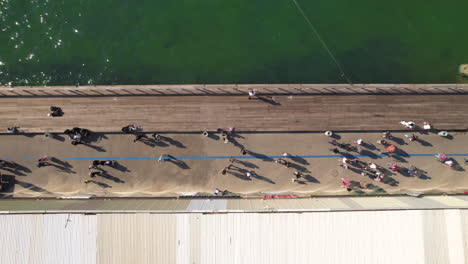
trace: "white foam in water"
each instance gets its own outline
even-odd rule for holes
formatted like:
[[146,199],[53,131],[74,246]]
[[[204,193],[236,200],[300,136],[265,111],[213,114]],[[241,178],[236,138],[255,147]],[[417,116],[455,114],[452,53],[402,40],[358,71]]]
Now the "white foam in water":
[[1,60],[0,62],[0,66],[5,65]]
[[76,33],[80,32],[76,29],[74,29],[72,30]]

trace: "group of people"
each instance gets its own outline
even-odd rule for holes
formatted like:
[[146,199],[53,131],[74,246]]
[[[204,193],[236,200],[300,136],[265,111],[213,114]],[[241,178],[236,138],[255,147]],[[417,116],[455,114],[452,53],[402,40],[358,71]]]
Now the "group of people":
[[76,145],[82,143],[83,140],[91,135],[91,131],[89,130],[77,127],[73,127],[75,128],[65,130],[63,134],[67,134],[72,141],[71,142],[72,145]]
[[354,142],[358,145],[356,146],[351,145],[353,144],[345,143],[341,143],[334,139],[334,140],[327,142],[333,146],[336,146],[335,148],[330,148],[329,150],[336,154],[339,154],[341,151],[337,148],[338,147],[345,150],[349,152],[356,152],[360,155],[363,151],[362,144],[363,146],[363,141],[361,138]]
[[227,174],[227,172],[234,169],[242,172],[245,178],[250,180],[255,174],[255,172],[254,171],[242,170],[238,167],[232,164],[236,162],[236,160],[235,158],[231,156],[229,159],[230,165],[227,166],[222,169],[221,174],[223,175]]
[[[351,158],[343,157],[340,165],[343,169],[347,169],[352,166],[361,171],[361,176],[367,176],[376,181],[380,182],[384,179],[384,175],[376,164],[363,162],[357,158]],[[364,144],[364,140],[360,138],[353,142],[358,146],[353,146],[350,144],[340,143],[336,140],[328,141],[331,145],[339,147],[348,151],[354,151],[358,153],[362,153],[357,149]],[[393,136],[389,130],[382,133],[382,139],[378,140],[377,143],[386,147],[390,145],[385,139],[393,140]],[[393,172],[402,173],[404,169],[399,167],[396,163],[393,162],[387,163],[388,169]],[[411,165],[406,170],[410,176],[417,176],[419,172],[415,166]],[[417,125],[411,121],[402,121],[399,123],[410,129],[416,129]],[[353,190],[352,185],[348,178],[343,178],[342,181],[343,187],[347,188],[348,191]],[[418,141],[418,136],[413,133],[411,135],[405,134],[405,136],[410,141]],[[422,127],[426,130],[432,129],[432,125],[428,122],[424,122]],[[438,158],[442,162],[446,162],[446,155],[439,154]],[[336,148],[328,149],[336,154],[341,152]],[[362,187],[369,186],[361,182],[358,185]]]
[[89,176],[93,178],[94,177],[101,174],[102,170],[100,170],[99,166],[114,166],[116,162],[112,160],[93,160],[92,164],[89,167],[90,173],[89,171]]
[[50,108],[49,108],[51,112],[49,113],[48,114],[49,117],[60,117],[64,115],[64,113],[61,108],[61,107],[54,106],[50,106]]
[[[282,158],[279,158],[275,160],[275,163],[279,164],[287,168],[289,168],[290,167],[292,163],[287,159],[291,157],[292,156],[288,153],[283,153]],[[295,170],[294,169],[293,176],[291,179],[291,182],[295,182],[300,183],[299,181],[304,175],[301,171]]]

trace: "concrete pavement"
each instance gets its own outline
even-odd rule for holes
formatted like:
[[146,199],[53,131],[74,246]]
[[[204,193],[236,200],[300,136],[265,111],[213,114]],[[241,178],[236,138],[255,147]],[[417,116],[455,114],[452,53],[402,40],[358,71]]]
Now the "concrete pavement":
[[[218,135],[208,138],[198,134],[163,134],[166,138],[160,143],[156,144],[150,140],[134,143],[132,135],[112,134],[96,134],[89,144],[73,146],[65,135],[59,135],[54,139],[41,136],[7,135],[0,136],[1,149],[0,156],[4,159],[11,159],[16,165],[0,169],[5,178],[12,183],[7,189],[3,188],[2,196],[46,196],[79,195],[116,196],[164,196],[177,194],[210,193],[216,188],[246,195],[270,193],[292,192],[303,194],[345,194],[349,193],[341,186],[341,178],[348,177],[352,180],[372,183],[374,187],[363,192],[368,193],[443,192],[460,192],[468,190],[468,177],[463,159],[468,157],[468,139],[466,133],[454,132],[451,139],[441,137],[435,134],[420,134],[420,142],[409,142],[402,133],[394,133],[395,140],[391,141],[400,149],[400,156],[391,158],[380,155],[383,148],[375,142],[382,137],[380,133],[339,133],[340,142],[351,143],[360,137],[370,145],[360,159],[367,162],[373,162],[385,168],[387,162],[394,162],[403,167],[413,165],[423,171],[424,177],[410,177],[383,169],[386,175],[384,182],[377,182],[360,175],[358,170],[354,169],[345,170],[339,167],[341,163],[341,157],[330,152],[329,138],[320,133],[241,133],[234,137],[235,143],[223,144]],[[90,179],[88,167],[94,159],[115,159],[119,164],[114,167],[101,167],[106,171],[91,180],[95,181],[84,185],[85,180]],[[453,158],[459,165],[457,169],[446,167],[431,156],[438,153],[456,154]],[[292,165],[289,169],[273,162],[274,158],[280,157],[285,151],[295,156],[289,159]],[[54,157],[50,166],[36,168],[36,159],[42,156]],[[229,156],[237,156],[234,168],[225,175],[221,173],[222,169],[229,165]],[[301,171],[305,174],[300,183],[291,182],[295,170]],[[156,162],[161,154],[171,154],[175,159],[161,163]],[[254,177],[249,180],[244,177],[243,172],[254,171]],[[241,146],[250,151],[245,157],[240,152]]]

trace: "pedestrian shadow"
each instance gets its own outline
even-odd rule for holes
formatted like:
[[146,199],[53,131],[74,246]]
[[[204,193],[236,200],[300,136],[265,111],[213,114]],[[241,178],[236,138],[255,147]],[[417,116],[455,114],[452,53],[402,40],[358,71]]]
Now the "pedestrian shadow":
[[155,146],[162,147],[167,147],[170,145],[165,142],[158,140],[154,142],[155,144]]
[[351,166],[348,166],[348,169],[353,172],[359,174],[361,174],[362,170]]
[[178,166],[179,168],[184,169],[189,169],[190,167],[183,161],[178,159],[171,155],[168,155],[168,157],[167,161],[171,162]]
[[363,147],[369,150],[375,150],[378,148],[373,144],[365,142],[363,142],[362,144],[362,148]]
[[176,140],[169,137],[163,136],[161,136],[161,139],[167,142],[171,145],[173,145],[179,148],[186,148],[186,146],[182,143],[181,142]]
[[89,136],[83,139],[86,142],[90,142],[88,143],[94,142],[98,142],[102,140],[103,139],[108,139],[108,138],[105,134],[101,133],[97,133],[90,131],[90,132]]
[[407,163],[407,160],[399,155],[392,155],[392,157],[396,162]]
[[145,136],[141,138],[137,141],[139,141],[146,145],[150,147],[155,147],[157,145],[155,141],[154,140],[149,138]]
[[102,188],[112,188],[112,186],[108,184],[101,182],[93,180],[91,180],[89,181],[97,185]]
[[394,136],[393,135],[391,140],[400,145],[404,145],[408,144],[404,141],[404,139]]
[[423,180],[427,180],[432,179],[431,177],[427,176],[428,172],[420,169],[418,167],[416,170],[417,172],[416,177],[419,179]]
[[59,171],[73,174],[76,174],[76,172],[72,170],[68,167],[60,165],[61,164],[57,164],[51,163],[49,161],[48,165],[51,166],[56,167]]
[[381,182],[385,184],[387,184],[391,186],[397,186],[399,185],[399,181],[398,181],[391,177],[387,175],[385,176],[384,176]]
[[407,168],[400,168],[399,172],[402,176],[410,178],[411,177],[415,177],[415,176],[410,174]]
[[373,195],[378,194],[385,194],[387,193],[386,190],[376,185],[371,183],[371,184],[368,185],[368,189],[370,190],[369,194]]
[[59,141],[64,142],[66,140],[65,137],[62,136],[58,134],[52,134],[51,138]]
[[14,168],[16,170],[22,171],[26,173],[31,173],[32,171],[28,168],[18,163],[11,161],[6,162],[9,164],[10,168]]
[[26,174],[20,171],[13,168],[7,167],[4,167],[0,168],[8,172],[16,175],[17,176],[26,176]]
[[334,139],[339,140],[341,139],[341,136],[335,133],[333,133],[330,137]]
[[454,164],[453,164],[451,168],[456,171],[465,171],[465,170],[455,159],[451,158],[450,160],[452,160]]
[[441,138],[445,138],[449,140],[453,140],[454,137],[453,136],[449,134],[450,135],[444,136]]
[[372,159],[379,159],[380,157],[375,153],[367,149],[364,149],[361,151],[361,155],[363,155],[367,156]]
[[50,158],[50,161],[55,163],[57,164],[48,163],[51,165],[56,167],[65,172],[72,173],[77,173],[74,171],[70,169],[74,167],[70,164],[71,163],[66,162],[54,157]]
[[110,167],[123,172],[130,172],[127,167],[123,165],[116,161],[114,161],[114,165],[110,166]]
[[274,98],[270,98],[259,96],[257,96],[258,99],[263,102],[268,103],[272,105],[281,105],[280,103],[274,100],[272,99]]
[[81,144],[88,147],[93,149],[99,152],[105,152],[107,151],[103,148],[102,147],[93,145],[85,142],[81,142],[80,144]]
[[289,156],[290,159],[294,161],[303,165],[309,165],[310,163],[305,159],[299,156],[296,156],[293,155]]
[[221,138],[215,134],[211,133],[208,133],[208,137],[214,140],[218,140]]
[[233,162],[238,163],[246,167],[251,168],[259,168],[258,166],[252,163],[247,161],[241,160],[236,159],[236,160]]
[[26,189],[36,192],[44,193],[48,194],[52,194],[52,193],[43,188],[38,186],[31,183],[23,182],[24,181],[19,181],[15,179],[15,184],[17,184]]
[[248,154],[256,158],[260,159],[264,161],[274,161],[273,159],[265,155],[258,153],[248,150],[247,153]]
[[15,181],[15,176],[11,175],[2,174],[1,176],[0,174],[1,183],[0,192],[3,193],[13,193],[15,188],[15,184],[16,180]]
[[233,132],[232,131],[230,136],[233,138],[239,138],[244,139],[246,138],[237,133]]
[[101,172],[96,175],[106,179],[111,180],[117,183],[124,183],[126,182],[117,177],[110,175],[107,171],[103,170],[101,170]]
[[257,179],[273,184],[277,184],[272,180],[263,176],[259,175],[256,173],[252,173],[252,177]]
[[228,174],[232,175],[240,179],[245,180],[251,180],[251,179],[245,176],[245,175],[238,172],[232,171],[227,171],[227,175]]
[[310,173],[310,171],[306,168],[298,164],[294,163],[290,163],[290,167],[295,169],[295,170],[299,171],[303,173]]
[[242,149],[245,147],[235,139],[232,137],[231,138],[230,136],[229,141],[232,142],[234,146],[239,148]]
[[305,175],[302,177],[308,182],[316,183],[320,183],[320,181],[314,177],[309,174]]
[[429,147],[433,146],[432,144],[426,141],[421,139],[419,139],[415,140],[423,146]]

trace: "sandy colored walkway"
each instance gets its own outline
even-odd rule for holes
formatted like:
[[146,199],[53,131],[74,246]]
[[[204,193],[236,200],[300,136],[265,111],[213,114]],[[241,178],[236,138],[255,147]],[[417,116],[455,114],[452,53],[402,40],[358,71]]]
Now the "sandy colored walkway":
[[[385,181],[380,183],[360,175],[357,171],[340,169],[340,158],[329,151],[328,138],[320,133],[243,134],[235,136],[236,144],[231,143],[225,144],[220,139],[206,138],[199,134],[166,134],[163,142],[156,145],[151,141],[134,143],[132,135],[101,135],[88,145],[71,146],[69,139],[62,135],[55,139],[46,139],[42,136],[29,137],[25,136],[7,135],[0,136],[1,149],[0,156],[5,159],[10,159],[18,165],[0,169],[6,179],[13,183],[7,188],[2,188],[3,195],[28,196],[88,195],[109,196],[139,196],[184,194],[200,192],[212,193],[215,188],[226,189],[241,194],[291,192],[314,194],[348,194],[341,186],[340,178],[348,177],[352,180],[373,183],[376,187],[366,193],[441,192],[459,192],[468,190],[468,179],[467,166],[463,164],[463,159],[468,157],[468,139],[466,134],[454,133],[452,139],[443,138],[434,134],[420,135],[421,142],[409,142],[402,133],[396,133],[394,142],[404,156],[395,158],[365,157],[359,159],[385,167],[387,162],[394,162],[403,167],[413,165],[425,172],[423,177],[410,177],[386,171]],[[117,159],[119,165],[113,168],[103,167],[106,172],[101,176],[94,178],[95,182],[87,184],[82,183],[88,178],[88,167],[94,158],[109,159]],[[360,137],[372,145],[365,154],[379,154],[380,146],[374,143],[381,138],[381,133],[341,133],[339,142],[350,143]],[[419,155],[437,153],[461,154],[453,157],[459,163],[458,170],[444,166],[432,156]],[[292,166],[287,168],[274,163],[272,157],[279,156],[285,152],[299,156],[291,159]],[[37,168],[35,159],[44,155],[55,158],[50,166]],[[222,169],[229,165],[228,156],[239,156],[234,164],[238,168],[231,170],[225,175],[221,174]],[[290,182],[296,169],[305,173],[302,184]],[[160,154],[170,154],[178,159],[159,164],[156,159]],[[251,180],[245,179],[241,173],[252,170],[258,175]],[[251,153],[243,156],[239,153],[242,145]]]
[[[423,121],[429,121],[440,129],[468,129],[468,113],[466,109],[468,95],[324,95],[326,96],[275,96],[276,103],[272,102],[266,97],[250,100],[245,96],[151,96],[129,97],[69,97],[47,98],[0,98],[0,127],[19,126],[21,131],[30,132],[62,132],[66,129],[78,126],[98,132],[113,132],[120,131],[122,127],[134,123],[141,125],[147,131],[213,131],[220,127],[235,127],[239,131],[316,131],[335,130],[339,131],[388,130],[398,130],[403,128],[398,122],[402,120],[411,120],[421,125]],[[62,117],[46,117],[51,105],[61,106],[66,114]]]

